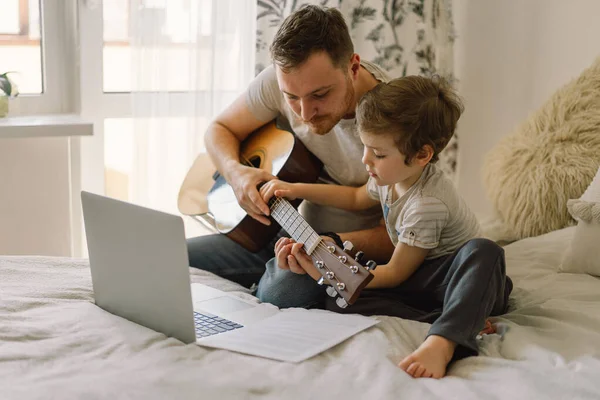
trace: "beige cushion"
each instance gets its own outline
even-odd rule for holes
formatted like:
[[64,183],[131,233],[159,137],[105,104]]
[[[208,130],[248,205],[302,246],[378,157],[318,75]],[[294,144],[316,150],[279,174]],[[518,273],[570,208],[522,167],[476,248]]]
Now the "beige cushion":
[[560,272],[585,273],[600,277],[600,168],[599,168],[592,182],[580,199],[574,200],[569,200],[568,205],[569,214],[578,221],[578,224],[572,241],[559,269]]
[[579,198],[591,181],[600,164],[600,57],[595,62],[578,77],[565,85],[552,95],[542,107],[528,118],[516,131],[502,139],[484,158],[483,175],[487,194],[493,205],[495,213],[502,221],[513,240],[539,235],[571,225],[575,223],[567,210],[567,200]]

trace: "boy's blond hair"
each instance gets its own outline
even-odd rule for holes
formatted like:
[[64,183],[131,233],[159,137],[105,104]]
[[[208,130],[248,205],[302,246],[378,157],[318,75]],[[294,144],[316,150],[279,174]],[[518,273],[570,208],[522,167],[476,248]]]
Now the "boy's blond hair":
[[434,152],[431,162],[438,161],[440,152],[444,149],[452,137],[456,128],[457,122],[464,109],[461,99],[442,77],[436,76],[430,78],[419,76],[408,76],[379,84],[360,99],[357,109],[356,117],[359,131],[371,134],[392,134],[398,149],[406,157],[404,162],[408,165],[411,161],[425,145],[430,145]]

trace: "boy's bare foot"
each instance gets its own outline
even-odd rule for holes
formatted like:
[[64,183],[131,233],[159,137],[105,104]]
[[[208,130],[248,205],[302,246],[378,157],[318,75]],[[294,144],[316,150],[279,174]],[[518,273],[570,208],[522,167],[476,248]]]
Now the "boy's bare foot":
[[457,344],[441,336],[433,335],[429,335],[426,339],[413,353],[403,359],[398,365],[401,369],[405,371],[410,375],[416,378],[425,377],[430,377],[438,379],[445,376],[447,365],[452,358]]
[[489,319],[486,319],[484,328],[480,331],[479,335],[488,334],[492,334],[496,333],[496,328],[491,322]]

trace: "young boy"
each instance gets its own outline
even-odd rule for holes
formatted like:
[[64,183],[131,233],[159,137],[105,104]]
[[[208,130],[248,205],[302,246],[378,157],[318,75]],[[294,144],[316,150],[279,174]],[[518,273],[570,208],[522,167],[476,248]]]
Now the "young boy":
[[[388,233],[396,248],[389,262],[373,271],[374,277],[356,303],[344,310],[331,305],[327,308],[340,312],[393,315],[433,323],[427,337],[417,350],[400,362],[399,366],[412,376],[440,378],[445,375],[447,365],[451,360],[477,354],[476,335],[483,329],[487,316],[505,313],[512,283],[505,274],[504,251],[492,241],[477,238],[480,229],[476,218],[457,192],[453,184],[435,165],[439,154],[451,139],[463,109],[460,99],[442,79],[409,76],[378,85],[362,97],[357,108],[356,119],[361,140],[364,145],[363,162],[371,177],[363,187],[345,187],[317,184],[292,184],[276,180],[269,181],[260,189],[265,202],[274,195],[291,199],[299,198],[348,210],[364,210],[381,203]],[[316,280],[322,276],[300,250],[303,245],[287,238],[281,238],[275,248],[277,260],[292,256],[299,260],[303,270]],[[258,294],[268,293],[268,288],[259,286]]]

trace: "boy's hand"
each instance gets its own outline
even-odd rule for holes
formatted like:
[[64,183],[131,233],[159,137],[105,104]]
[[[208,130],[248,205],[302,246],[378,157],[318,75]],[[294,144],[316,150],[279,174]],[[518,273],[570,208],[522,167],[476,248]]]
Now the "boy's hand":
[[280,238],[275,245],[275,254],[278,267],[282,269],[287,269],[296,274],[309,274],[312,278],[316,280],[320,279],[321,275],[313,264],[312,259],[308,256],[303,248],[303,244],[295,242],[292,238]]
[[276,196],[280,197],[284,197],[290,200],[294,200],[297,198],[293,192],[293,188],[294,184],[282,181],[277,179],[273,179],[265,183],[261,188],[260,193],[265,203],[269,201],[271,197]]

